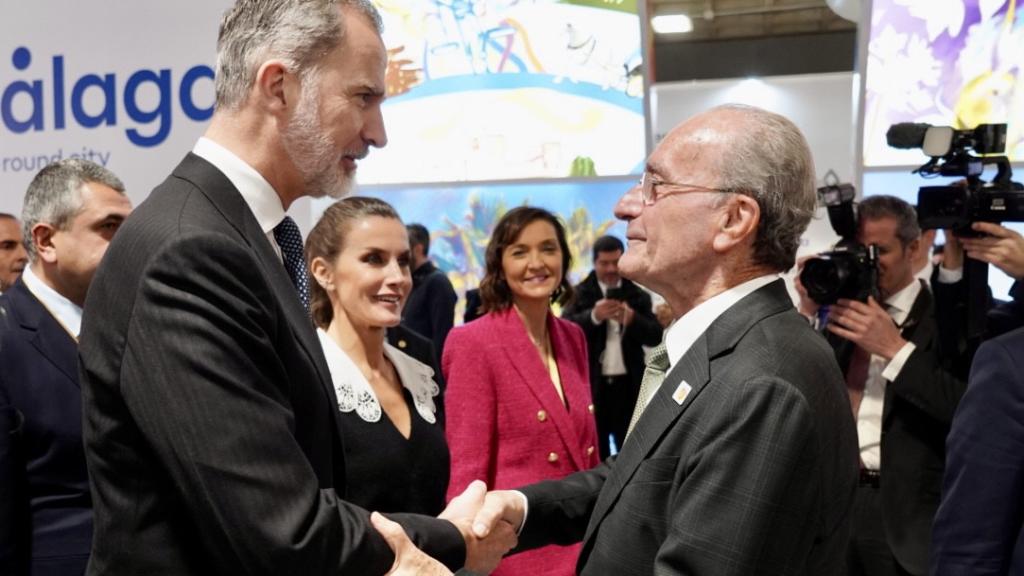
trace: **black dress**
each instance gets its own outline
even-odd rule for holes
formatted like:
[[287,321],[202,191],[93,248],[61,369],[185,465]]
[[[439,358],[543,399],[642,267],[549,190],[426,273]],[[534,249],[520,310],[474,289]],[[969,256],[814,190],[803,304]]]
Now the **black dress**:
[[355,411],[339,414],[345,446],[346,470],[348,492],[344,499],[368,510],[383,512],[409,512],[435,516],[443,511],[450,470],[450,457],[443,430],[438,423],[429,423],[418,414],[409,390],[403,390],[411,419],[411,435],[407,440],[384,413],[377,422],[365,422]]
[[435,516],[444,509],[450,471],[450,457],[444,432],[436,413],[439,388],[434,379],[432,369],[388,344],[384,354],[391,361],[403,386],[403,396],[410,413],[411,427],[409,439],[404,437],[380,406],[368,383],[351,360],[325,332],[317,330],[332,378],[338,402],[339,418],[345,448],[346,494],[342,495],[345,500],[371,511],[417,513]]

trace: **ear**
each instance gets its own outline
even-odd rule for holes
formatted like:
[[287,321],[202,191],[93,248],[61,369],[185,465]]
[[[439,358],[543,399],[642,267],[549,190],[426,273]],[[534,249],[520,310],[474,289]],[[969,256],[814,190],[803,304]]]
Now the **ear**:
[[327,261],[320,257],[315,257],[310,264],[310,270],[318,285],[326,291],[330,291],[334,290],[333,272]]
[[30,232],[31,236],[29,240],[33,243],[37,257],[44,262],[50,264],[56,263],[58,259],[57,253],[57,249],[53,242],[53,238],[57,231],[55,227],[48,223],[37,223],[32,228]]
[[760,220],[760,208],[755,199],[749,196],[736,193],[726,200],[716,221],[719,230],[715,234],[712,245],[715,252],[726,253],[741,244],[748,243],[752,244],[756,236]]
[[923,247],[922,238],[920,236],[909,243],[906,248],[905,251],[912,257],[916,256]]
[[250,96],[263,108],[273,113],[282,113],[295,104],[298,100],[300,89],[298,77],[288,69],[285,63],[280,60],[272,59],[263,63],[257,71],[254,85]]

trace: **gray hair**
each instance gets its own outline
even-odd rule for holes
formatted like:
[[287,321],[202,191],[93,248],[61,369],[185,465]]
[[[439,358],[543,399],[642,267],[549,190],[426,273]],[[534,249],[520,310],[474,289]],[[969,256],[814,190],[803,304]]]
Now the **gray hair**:
[[272,58],[282,59],[290,69],[304,79],[311,73],[315,78],[321,59],[339,44],[346,32],[341,8],[350,7],[366,17],[380,34],[382,23],[378,11],[369,0],[239,0],[224,14],[220,26],[215,78],[216,108],[221,109],[237,109],[244,103],[253,84],[258,70],[262,63]]
[[760,209],[760,220],[754,247],[754,261],[781,272],[793,267],[800,239],[814,214],[817,202],[815,168],[810,149],[801,131],[786,117],[755,107],[737,104],[729,104],[714,108],[712,112],[733,111],[743,115],[743,123],[737,129],[730,147],[715,160],[720,180],[718,187],[747,195],[756,200]]
[[921,236],[921,230],[914,207],[907,202],[897,197],[888,195],[878,195],[865,198],[857,205],[858,221],[892,218],[897,221],[897,227],[896,234],[904,248]]
[[93,162],[78,158],[68,158],[49,164],[39,171],[30,183],[25,195],[22,214],[22,226],[26,249],[29,255],[30,261],[35,261],[36,253],[31,231],[36,224],[47,223],[59,230],[66,229],[71,220],[82,210],[81,188],[84,184],[91,183],[102,184],[124,195],[125,187],[121,180],[109,170]]

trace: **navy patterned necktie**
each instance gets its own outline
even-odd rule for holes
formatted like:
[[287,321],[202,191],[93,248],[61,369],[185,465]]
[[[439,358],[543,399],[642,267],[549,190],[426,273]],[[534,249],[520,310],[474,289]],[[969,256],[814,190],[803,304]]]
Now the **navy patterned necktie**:
[[310,306],[310,296],[309,279],[303,256],[303,243],[300,231],[297,225],[290,216],[286,216],[273,230],[274,237],[282,252],[285,267],[297,291],[299,298],[308,312]]

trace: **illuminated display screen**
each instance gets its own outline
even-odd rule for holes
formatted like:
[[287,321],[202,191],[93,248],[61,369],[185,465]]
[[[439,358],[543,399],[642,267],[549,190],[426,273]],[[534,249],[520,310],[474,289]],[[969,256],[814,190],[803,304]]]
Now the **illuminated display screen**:
[[920,165],[927,159],[920,150],[898,150],[887,147],[885,134],[891,124],[902,122],[920,122],[963,129],[986,123],[1008,123],[1006,154],[1014,161],[1024,161],[1024,2],[1017,0],[966,0],[962,1],[908,0],[874,0],[872,13],[866,75],[863,160],[865,166]]
[[640,173],[646,153],[646,143],[640,21],[635,0],[375,0],[385,22],[384,38],[390,57],[387,78],[389,96],[383,107],[389,142],[360,163],[361,184],[453,182],[624,175]]

